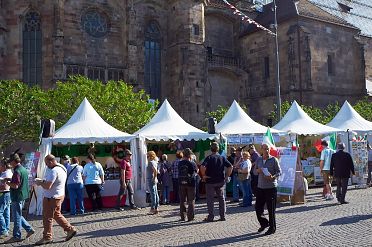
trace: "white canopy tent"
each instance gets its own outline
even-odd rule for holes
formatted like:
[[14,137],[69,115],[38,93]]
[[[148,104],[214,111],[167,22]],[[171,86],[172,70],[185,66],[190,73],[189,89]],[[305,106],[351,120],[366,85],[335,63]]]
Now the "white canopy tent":
[[277,130],[287,132],[291,134],[306,135],[319,135],[342,131],[339,129],[330,127],[319,123],[314,120],[306,114],[295,100],[292,105],[280,122],[276,124],[273,128]]
[[[60,144],[93,143],[97,142],[98,143],[129,142],[134,136],[118,130],[117,130],[103,120],[94,109],[86,98],[84,99],[78,108],[66,124],[56,131],[55,136],[48,138],[43,138],[42,143],[39,149],[41,153],[37,171],[37,176],[43,179],[46,168],[44,161],[45,156],[51,153],[53,143],[54,144]],[[33,197],[30,204],[29,212],[33,214],[40,215],[42,214],[42,200],[37,200]],[[42,198],[42,190],[39,186],[35,186],[36,198]],[[133,172],[136,172],[134,167]]]
[[333,119],[326,125],[331,127],[340,129],[344,131],[350,130],[351,131],[363,132],[364,133],[368,132],[372,132],[372,122],[368,121],[361,116],[354,109],[349,103],[348,101],[345,101],[343,105],[339,111]]
[[145,196],[144,196],[146,188],[145,171],[147,163],[147,159],[146,155],[147,151],[146,141],[158,141],[181,140],[195,140],[218,139],[219,135],[215,134],[209,134],[189,124],[180,117],[170,104],[166,98],[157,112],[148,124],[133,134],[137,137],[131,141],[131,150],[133,154],[132,163],[140,165],[139,169],[143,172],[137,173],[138,183],[134,185],[136,191],[135,196],[136,204],[140,206],[145,203]]
[[350,141],[355,134],[362,135],[366,135],[367,133],[367,138],[370,143],[372,140],[371,136],[372,132],[372,122],[366,120],[350,105],[348,101],[345,101],[343,105],[339,111],[333,119],[326,125],[328,126],[341,129],[347,134],[340,135],[341,142],[347,143],[347,147],[350,154],[352,152]]
[[[242,109],[238,103],[234,100],[232,104],[227,112],[222,119],[216,126],[216,132],[221,133],[225,135],[234,135],[255,134],[265,134],[267,130],[267,127],[260,124],[251,119],[246,112]],[[277,133],[278,131],[274,129],[270,129],[272,133]]]

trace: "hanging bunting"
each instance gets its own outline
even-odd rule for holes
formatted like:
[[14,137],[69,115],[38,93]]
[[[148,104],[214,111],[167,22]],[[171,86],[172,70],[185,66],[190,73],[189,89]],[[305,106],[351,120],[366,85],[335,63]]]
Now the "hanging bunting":
[[244,21],[249,22],[247,23],[253,24],[258,28],[263,30],[269,33],[270,34],[275,36],[275,33],[266,28],[253,20],[253,19],[250,18],[245,14],[239,10],[234,6],[231,4],[226,0],[222,0],[232,11],[233,9],[233,14],[236,15],[241,16],[241,20]]

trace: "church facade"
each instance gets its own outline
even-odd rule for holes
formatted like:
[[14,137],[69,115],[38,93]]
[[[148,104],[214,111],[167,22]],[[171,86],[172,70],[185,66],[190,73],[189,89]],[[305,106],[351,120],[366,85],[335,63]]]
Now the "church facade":
[[[242,22],[231,11],[222,0],[24,0],[13,1],[0,0],[0,79],[19,79],[30,85],[39,85],[45,88],[52,88],[57,80],[63,81],[71,75],[79,74],[105,82],[109,80],[122,80],[132,85],[137,90],[143,89],[154,99],[163,100],[167,98],[179,114],[187,121],[197,126],[205,126],[205,113],[216,109],[218,105],[229,106],[234,99],[248,106],[251,117],[266,125],[269,112],[274,109],[276,80],[275,45],[273,36]],[[359,28],[317,6],[314,0],[278,0],[280,74],[283,100],[297,100],[305,104],[324,106],[328,103],[347,99],[353,102],[366,94],[365,82],[366,76],[371,75],[372,63],[366,55],[372,49],[369,35],[362,35]],[[267,5],[260,12],[256,10],[253,0],[231,0],[230,2],[265,26],[270,27],[272,15],[271,7]]]

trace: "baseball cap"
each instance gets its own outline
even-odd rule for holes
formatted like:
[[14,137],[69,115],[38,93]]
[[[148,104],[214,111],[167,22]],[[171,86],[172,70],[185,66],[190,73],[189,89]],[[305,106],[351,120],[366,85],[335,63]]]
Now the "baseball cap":
[[62,158],[62,160],[69,160],[71,158],[67,155],[63,155]]

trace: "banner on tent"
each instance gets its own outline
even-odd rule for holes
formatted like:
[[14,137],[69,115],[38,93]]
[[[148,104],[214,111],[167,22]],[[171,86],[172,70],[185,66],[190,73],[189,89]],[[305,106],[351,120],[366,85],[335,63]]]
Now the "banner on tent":
[[[245,144],[245,145],[253,143],[256,144],[262,144],[263,138],[263,136],[257,136],[239,135],[228,135],[227,137],[227,141],[229,145],[241,144]],[[273,135],[273,137],[275,142],[279,142],[280,141],[280,137],[277,135]]]
[[294,187],[296,174],[296,167],[297,157],[298,153],[297,150],[292,150],[292,148],[282,147],[278,147],[277,149],[279,153],[279,162],[282,172],[282,173],[278,180],[278,184],[277,191],[278,195],[293,195],[294,191]]

